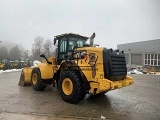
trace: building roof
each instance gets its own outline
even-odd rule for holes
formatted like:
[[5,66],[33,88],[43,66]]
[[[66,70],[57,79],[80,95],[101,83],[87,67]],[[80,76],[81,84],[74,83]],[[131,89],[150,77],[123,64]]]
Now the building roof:
[[137,42],[122,44],[117,45],[117,49],[122,50],[125,52],[132,53],[160,53],[160,39],[155,39],[157,40],[153,40],[145,41]]

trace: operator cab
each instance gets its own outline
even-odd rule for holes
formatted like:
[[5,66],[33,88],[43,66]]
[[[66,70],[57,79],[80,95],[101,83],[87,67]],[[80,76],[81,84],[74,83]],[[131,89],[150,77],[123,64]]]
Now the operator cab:
[[65,33],[67,34],[63,34],[55,36],[54,41],[54,46],[56,43],[58,39],[57,53],[56,51],[57,55],[57,62],[58,66],[60,64],[62,60],[64,60],[66,55],[69,55],[67,54],[73,52],[75,48],[79,47],[83,47],[85,45],[88,38],[89,37],[78,35],[80,34],[67,33],[69,34]]

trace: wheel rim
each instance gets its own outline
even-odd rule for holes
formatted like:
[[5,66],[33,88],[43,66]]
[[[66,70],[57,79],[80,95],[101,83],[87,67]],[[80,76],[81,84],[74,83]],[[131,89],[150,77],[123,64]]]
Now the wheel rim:
[[67,95],[70,95],[72,93],[73,89],[73,85],[72,81],[68,78],[65,78],[62,83],[62,88],[63,92]]
[[32,81],[33,85],[36,85],[37,83],[37,74],[33,74],[32,77]]

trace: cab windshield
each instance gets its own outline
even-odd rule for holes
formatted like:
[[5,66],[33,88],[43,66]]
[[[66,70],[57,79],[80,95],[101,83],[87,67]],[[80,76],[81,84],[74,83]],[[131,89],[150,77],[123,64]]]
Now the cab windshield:
[[86,40],[81,38],[70,37],[69,40],[69,50],[72,50],[76,47],[83,47],[83,46],[86,42]]
[[62,60],[64,60],[66,55],[71,52],[73,52],[74,49],[78,47],[83,47],[86,43],[87,39],[82,37],[72,36],[64,36],[66,37],[61,37],[59,40],[58,49],[59,47],[58,52],[58,58],[57,63],[60,64]]
[[[68,50],[67,49],[70,51],[77,47],[83,47],[84,45],[85,43],[86,45],[86,39],[80,37],[76,38],[78,37],[74,37],[70,36],[71,37],[65,37],[61,38],[60,47],[60,52],[64,52]],[[68,45],[68,49],[67,47]]]

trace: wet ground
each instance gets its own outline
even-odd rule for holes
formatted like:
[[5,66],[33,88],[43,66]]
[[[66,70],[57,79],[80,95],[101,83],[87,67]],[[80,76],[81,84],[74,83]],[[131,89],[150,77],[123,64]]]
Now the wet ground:
[[56,88],[49,86],[43,92],[34,91],[31,86],[23,87],[18,85],[19,80],[20,72],[13,72],[7,73],[0,74],[0,120],[54,120],[67,120],[84,119],[88,120],[89,119],[96,119],[123,120],[160,120],[160,76],[152,75],[131,75],[134,77],[135,81],[134,85],[130,86],[124,88],[111,91],[103,95],[92,96],[86,95],[86,98],[78,104],[75,105],[64,102],[61,98]]

